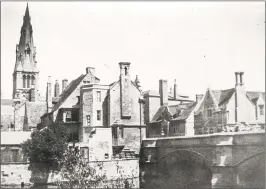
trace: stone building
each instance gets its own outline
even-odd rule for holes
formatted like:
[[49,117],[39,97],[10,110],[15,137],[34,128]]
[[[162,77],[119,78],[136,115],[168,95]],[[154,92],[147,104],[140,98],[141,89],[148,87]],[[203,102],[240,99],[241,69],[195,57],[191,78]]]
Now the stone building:
[[139,153],[140,141],[140,135],[144,138],[146,134],[146,129],[144,125],[143,105],[139,101],[142,97],[139,80],[131,81],[130,72],[130,63],[126,62],[119,63],[120,75],[119,79],[111,84],[105,85],[99,83],[100,79],[95,76],[95,69],[91,67],[86,67],[86,74],[83,74],[71,82],[58,97],[58,101],[53,105],[53,99],[51,95],[51,81],[47,82],[47,101],[48,109],[52,110],[41,117],[41,122],[38,126],[39,130],[54,123],[66,125],[72,132],[72,136],[70,140],[80,146],[82,153],[87,154],[91,160],[110,160],[114,156],[124,154],[123,148],[130,154]]
[[186,96],[178,94],[176,80],[174,84],[174,91],[173,95],[172,92],[168,93],[168,85],[166,80],[159,80],[159,92],[149,91],[144,92],[145,110],[145,122],[147,125],[147,138],[154,137],[173,136],[194,135],[194,110],[197,104],[191,100]]
[[235,72],[236,82],[235,87],[225,90],[215,90],[207,89],[199,108],[195,114],[195,134],[203,134],[220,132],[229,131],[248,130],[264,128],[265,124],[265,92],[253,91],[246,91],[243,79],[244,72]]

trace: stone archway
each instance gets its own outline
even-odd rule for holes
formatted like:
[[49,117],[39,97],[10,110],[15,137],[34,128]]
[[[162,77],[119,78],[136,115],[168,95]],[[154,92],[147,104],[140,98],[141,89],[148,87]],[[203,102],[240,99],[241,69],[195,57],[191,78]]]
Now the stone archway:
[[155,188],[197,188],[201,187],[206,188],[210,188],[211,186],[212,173],[210,167],[210,161],[206,159],[198,153],[192,151],[186,150],[178,150],[167,155],[162,158],[158,161],[157,168],[157,172],[158,176],[154,180],[148,182],[156,183],[159,185]]
[[255,154],[249,157],[236,165],[236,177],[237,177],[236,181],[238,186],[248,188],[265,188],[265,151],[262,151],[262,152]]

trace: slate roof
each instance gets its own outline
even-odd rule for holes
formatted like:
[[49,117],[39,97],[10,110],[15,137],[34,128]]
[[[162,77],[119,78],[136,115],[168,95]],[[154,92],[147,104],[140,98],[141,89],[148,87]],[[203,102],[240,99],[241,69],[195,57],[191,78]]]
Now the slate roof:
[[250,99],[252,102],[256,102],[258,99],[260,95],[261,95],[264,101],[265,101],[265,92],[253,91],[247,91],[247,94]]
[[230,88],[232,89],[222,90],[212,90],[213,93],[215,98],[216,98],[217,101],[219,106],[225,103],[227,103],[235,92],[235,88]]
[[165,106],[161,106],[154,116],[151,122],[156,122],[160,120],[163,114],[165,114],[165,112],[169,112],[170,113],[172,117],[171,120],[186,120],[191,113],[192,113],[194,108],[195,108],[197,103],[195,102],[191,102],[193,103],[188,103],[176,105]]
[[81,75],[77,78],[71,81],[71,82],[60,95],[59,98],[58,102],[53,106],[52,111],[53,112],[57,110],[63,103],[72,93],[77,87],[84,78],[87,75],[83,74]]

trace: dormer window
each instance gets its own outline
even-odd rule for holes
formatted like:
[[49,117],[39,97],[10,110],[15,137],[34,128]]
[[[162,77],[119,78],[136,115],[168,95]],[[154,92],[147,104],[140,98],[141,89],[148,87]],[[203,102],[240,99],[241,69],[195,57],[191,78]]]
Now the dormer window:
[[264,114],[264,105],[259,105],[260,111],[260,115],[263,116]]
[[78,121],[78,117],[79,119],[78,114],[78,110],[76,109],[72,109],[74,110],[67,110],[63,113],[65,113],[65,120],[63,121],[68,122],[74,122]]

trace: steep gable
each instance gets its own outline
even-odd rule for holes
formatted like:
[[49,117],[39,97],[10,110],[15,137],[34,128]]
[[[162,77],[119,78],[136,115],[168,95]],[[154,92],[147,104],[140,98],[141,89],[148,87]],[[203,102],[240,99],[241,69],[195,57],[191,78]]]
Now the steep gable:
[[71,82],[60,95],[59,98],[58,103],[56,103],[53,107],[51,112],[53,112],[59,109],[60,107],[64,102],[75,90],[81,82],[82,82],[86,75],[83,74],[81,75],[77,78],[71,81]]

